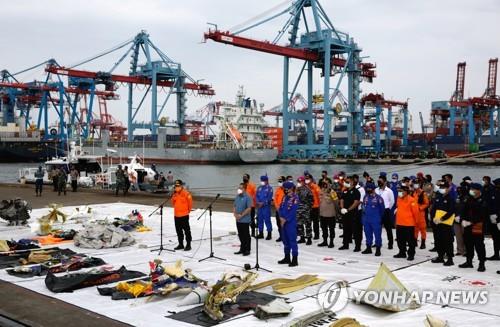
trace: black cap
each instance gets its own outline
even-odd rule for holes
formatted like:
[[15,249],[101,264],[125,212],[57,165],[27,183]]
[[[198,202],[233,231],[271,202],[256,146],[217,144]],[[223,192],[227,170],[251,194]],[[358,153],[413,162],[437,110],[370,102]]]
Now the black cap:
[[468,180],[472,180],[471,177],[467,176],[462,179],[464,181]]
[[182,180],[179,179],[175,181],[175,186],[180,186],[184,185],[182,181]]
[[500,186],[500,178],[498,178],[494,180],[493,183],[495,186]]

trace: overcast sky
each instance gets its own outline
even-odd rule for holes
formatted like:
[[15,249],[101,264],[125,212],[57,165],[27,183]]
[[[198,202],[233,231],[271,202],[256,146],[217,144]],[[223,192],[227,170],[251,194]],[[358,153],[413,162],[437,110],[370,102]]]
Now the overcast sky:
[[[44,0],[24,0],[12,1],[2,0],[0,68],[15,72],[53,57],[62,65],[70,65],[131,38],[141,30],[147,30],[153,42],[174,60],[180,62],[185,71],[196,79],[202,79],[212,84],[217,93],[215,100],[232,101],[239,85],[244,85],[248,95],[270,107],[281,104],[282,70],[282,58],[212,42],[200,43],[208,22],[217,23],[221,29],[228,29],[280,4],[284,0],[255,0],[251,1],[223,0],[200,1],[196,0],[173,1],[133,0]],[[363,92],[383,92],[387,98],[402,100],[409,99],[411,110],[416,120],[419,111],[424,112],[427,121],[431,101],[448,99],[455,88],[456,63],[460,61],[467,61],[466,96],[481,96],[486,86],[488,58],[500,56],[500,0],[426,0],[410,1],[388,0],[322,0],[323,5],[336,28],[350,34],[363,49],[363,56],[370,56],[368,60],[377,64],[377,78],[373,84],[362,84]],[[247,35],[261,39],[273,39],[284,19],[266,25]],[[82,67],[87,69],[108,70],[123,52]],[[114,115],[126,121],[126,98],[111,106]],[[188,101],[189,111],[193,112],[211,100],[190,97]],[[39,71],[21,76],[24,81],[41,77]],[[127,73],[128,59],[116,72]],[[315,89],[321,90],[317,76]],[[167,115],[174,116],[172,105]]]

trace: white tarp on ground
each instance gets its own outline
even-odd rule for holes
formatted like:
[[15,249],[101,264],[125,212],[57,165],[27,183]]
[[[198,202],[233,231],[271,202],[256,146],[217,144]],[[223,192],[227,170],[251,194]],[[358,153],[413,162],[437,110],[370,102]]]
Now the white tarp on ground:
[[[452,326],[500,325],[500,315],[498,308],[500,301],[500,275],[495,274],[500,268],[500,262],[486,262],[487,271],[481,274],[474,269],[458,269],[457,264],[463,262],[464,258],[455,258],[456,266],[448,267],[428,262],[433,254],[426,250],[418,250],[414,262],[391,258],[397,250],[387,250],[385,245],[381,257],[346,251],[338,251],[341,241],[338,237],[343,231],[337,230],[335,249],[301,245],[299,249],[299,267],[291,268],[276,263],[282,256],[282,243],[260,240],[260,267],[272,270],[272,274],[260,270],[257,282],[278,277],[294,278],[302,274],[316,274],[327,280],[348,280],[352,288],[366,289],[379,267],[382,260],[409,290],[489,290],[489,302],[485,305],[458,305],[454,307],[445,307],[425,302],[421,308],[398,313],[385,312],[366,305],[350,303],[338,315],[355,317],[358,321],[368,326],[422,326],[427,313],[448,320]],[[180,322],[171,320],[167,316],[174,312],[182,311],[191,307],[178,308],[176,302],[185,295],[175,295],[159,300],[136,299],[124,301],[113,301],[108,297],[100,296],[95,287],[78,290],[72,293],[53,294],[45,288],[44,277],[21,279],[8,275],[4,270],[0,270],[0,278],[26,288],[136,326],[188,326]],[[214,284],[223,272],[241,269],[245,263],[255,264],[255,242],[252,243],[252,254],[246,258],[232,254],[240,247],[237,236],[230,233],[235,231],[234,219],[230,213],[213,212],[214,244],[215,255],[228,260],[211,259],[201,262],[197,261],[209,255],[209,242],[208,219],[195,220],[203,211],[199,209],[191,213],[191,226],[193,238],[192,251],[162,252],[161,259],[167,263],[173,263],[180,258],[185,262],[184,267],[191,268],[196,275]],[[132,270],[138,270],[148,273],[148,261],[158,257],[147,248],[159,245],[160,220],[159,213],[147,218],[155,207],[124,203],[91,205],[97,218],[125,217],[134,209],[138,209],[144,217],[146,225],[153,228],[152,232],[132,233],[137,241],[133,246],[113,249],[87,249],[77,248],[71,243],[60,245],[76,251],[99,257],[117,268],[123,265]],[[315,297],[321,284],[287,295],[294,309],[289,317],[270,320],[266,323],[276,326],[319,308]],[[164,243],[166,248],[174,248],[177,243],[173,219],[173,209],[164,208]],[[16,239],[34,236],[28,227],[8,226],[2,221],[0,225],[0,239]],[[262,322],[249,313],[223,323],[228,326],[252,326]],[[31,222],[47,213],[48,209],[33,210]],[[69,222],[64,227],[80,230],[83,225]],[[63,211],[69,214],[73,213],[74,207],[64,207]],[[487,253],[491,254],[492,243],[487,239]],[[432,233],[428,240],[428,246],[432,246]],[[261,292],[272,292],[269,287]]]

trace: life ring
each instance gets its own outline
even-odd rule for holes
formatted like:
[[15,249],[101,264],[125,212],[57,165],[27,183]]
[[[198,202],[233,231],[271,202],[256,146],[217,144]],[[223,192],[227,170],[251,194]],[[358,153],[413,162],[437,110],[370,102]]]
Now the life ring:
[[54,135],[53,136],[57,135],[57,131],[58,132],[56,128],[52,128],[51,130],[50,128],[50,135]]

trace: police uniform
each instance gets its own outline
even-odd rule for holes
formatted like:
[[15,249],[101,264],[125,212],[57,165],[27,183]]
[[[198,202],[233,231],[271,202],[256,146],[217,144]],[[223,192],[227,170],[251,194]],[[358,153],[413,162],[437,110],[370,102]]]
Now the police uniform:
[[[476,198],[476,197],[471,196],[470,200],[466,203],[463,216],[462,217],[462,225],[464,228],[464,239],[466,250],[466,255],[467,261],[463,264],[459,265],[460,268],[472,268],[472,261],[474,257],[474,250],[477,252],[479,263],[478,271],[485,271],[485,267],[484,264],[486,260],[486,256],[484,240],[484,233],[483,226],[489,218],[489,213],[488,204],[481,196]],[[471,190],[480,190],[481,186],[478,184],[471,184]]]
[[454,255],[453,250],[453,232],[452,225],[455,218],[455,201],[449,193],[444,195],[440,193],[437,193],[433,201],[431,213],[434,223],[438,220],[440,220],[436,227],[437,235],[434,235],[435,246],[438,254],[438,257],[432,260],[433,263],[443,263],[445,254],[448,259],[445,265],[453,265],[453,261],[452,259]]
[[124,188],[125,183],[125,179],[124,172],[121,167],[120,165],[115,173],[116,179],[116,184],[115,195],[118,195],[119,191]]
[[489,260],[500,260],[500,232],[497,227],[498,221],[498,217],[497,213],[499,204],[500,198],[497,197],[497,192],[494,185],[490,184],[483,187],[482,197],[488,207],[488,218],[485,222],[487,226],[493,240],[494,252],[492,256],[486,259]]
[[[284,264],[288,263],[291,266],[296,266],[298,262],[297,227],[297,218],[299,206],[299,197],[293,193],[285,196],[279,208],[280,218],[285,221],[282,227],[282,238],[285,258],[277,263]],[[285,189],[293,188],[293,183],[287,181],[284,185]],[[291,254],[294,259],[290,260],[290,254]]]
[[[339,249],[348,249],[349,245],[352,241],[353,233],[353,224],[356,217],[358,213],[358,207],[356,207],[344,214],[342,219],[343,225],[343,246]],[[343,208],[347,210],[353,205],[355,201],[360,201],[361,196],[359,191],[354,187],[344,190],[342,194],[341,199],[343,203]]]
[[262,176],[260,181],[265,183],[265,185],[260,185],[257,190],[256,197],[257,209],[257,218],[259,234],[258,237],[263,239],[263,232],[264,224],[266,225],[266,229],[268,233],[266,239],[269,240],[271,239],[272,228],[271,217],[271,206],[273,198],[273,191],[272,187],[268,183],[268,176]]
[[382,219],[385,209],[384,200],[378,195],[374,193],[372,194],[368,194],[364,197],[363,204],[364,205],[363,220],[362,218],[366,242],[367,249],[362,253],[371,253],[371,247],[373,243],[373,238],[375,238],[375,245],[379,253],[382,243]]

